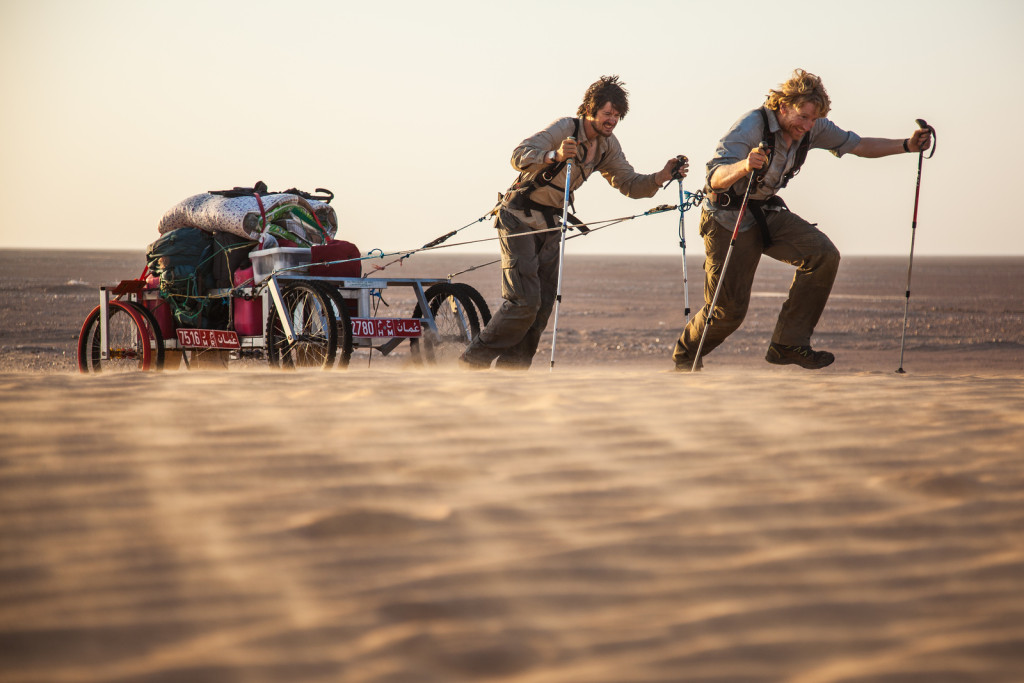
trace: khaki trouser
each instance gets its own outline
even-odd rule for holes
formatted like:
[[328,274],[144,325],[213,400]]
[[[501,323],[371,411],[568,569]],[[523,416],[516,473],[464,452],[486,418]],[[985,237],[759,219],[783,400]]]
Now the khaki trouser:
[[506,209],[501,209],[498,221],[502,260],[502,294],[504,301],[489,323],[465,351],[463,358],[468,362],[481,365],[488,364],[496,358],[498,367],[527,369],[530,365],[553,308],[557,287],[560,234],[558,230],[535,232]]
[[[797,267],[787,300],[783,305],[772,338],[773,342],[786,345],[809,346],[811,336],[829,297],[840,261],[840,254],[829,238],[814,226],[790,211],[765,211],[772,246],[764,250],[761,232],[757,227],[739,233],[701,354],[706,355],[724,341],[742,322],[747,312],[755,273],[762,254]],[[704,297],[705,305],[688,323],[676,344],[673,357],[677,364],[692,362],[708,319],[708,309],[718,283],[734,226],[722,226],[705,210],[701,215],[700,234],[704,239],[706,252]]]

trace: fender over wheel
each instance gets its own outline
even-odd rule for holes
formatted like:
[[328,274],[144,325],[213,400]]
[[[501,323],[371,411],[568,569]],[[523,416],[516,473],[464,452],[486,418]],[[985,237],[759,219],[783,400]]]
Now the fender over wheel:
[[163,367],[164,347],[158,324],[144,307],[133,302],[113,300],[107,306],[108,358],[102,358],[102,342],[100,314],[100,306],[95,307],[87,316],[80,333],[77,350],[79,370],[84,373],[103,372],[127,372],[153,370]]

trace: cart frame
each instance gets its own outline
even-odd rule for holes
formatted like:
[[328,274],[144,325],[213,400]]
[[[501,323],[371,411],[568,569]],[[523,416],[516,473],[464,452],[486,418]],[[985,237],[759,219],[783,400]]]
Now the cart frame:
[[[393,321],[418,321],[417,333],[390,337],[380,335],[351,337],[351,350],[366,349],[388,355],[404,341],[427,339],[426,357],[432,361],[429,341],[440,339],[441,335],[435,314],[440,303],[433,301],[430,288],[446,284],[450,287],[470,287],[462,284],[455,285],[450,278],[372,278],[310,275],[304,272],[286,270],[273,272],[260,282],[251,285],[211,290],[205,294],[209,297],[226,297],[231,304],[235,298],[260,299],[262,308],[261,333],[244,335],[235,332],[234,306],[229,305],[228,330],[194,330],[200,332],[215,332],[228,333],[237,339],[237,349],[269,349],[267,324],[272,307],[276,312],[278,321],[289,344],[294,344],[298,339],[284,294],[294,282],[312,283],[334,288],[342,298],[356,301],[357,318]],[[90,319],[98,314],[95,308],[83,329],[79,344],[79,365],[83,372],[99,371],[99,365],[112,360],[109,322],[112,311],[112,302],[124,298],[144,309],[147,302],[161,299],[158,290],[147,289],[145,280],[122,280],[116,287],[99,287],[98,325],[99,329],[98,357],[94,369],[85,357],[90,353],[97,357],[94,340],[86,350],[86,337]],[[372,297],[388,288],[412,288],[420,315],[409,318],[379,318],[373,314]],[[489,312],[472,310],[474,303],[465,298],[449,294],[461,338],[467,344],[479,330],[479,317],[489,319]],[[164,350],[181,351],[185,364],[189,366],[188,352],[225,347],[186,345],[170,330],[162,330],[152,315],[146,313],[151,325],[156,327],[147,342],[158,347],[162,364]],[[152,369],[143,361],[141,369]],[[146,325],[136,320],[140,330]],[[385,340],[375,344],[376,339]]]

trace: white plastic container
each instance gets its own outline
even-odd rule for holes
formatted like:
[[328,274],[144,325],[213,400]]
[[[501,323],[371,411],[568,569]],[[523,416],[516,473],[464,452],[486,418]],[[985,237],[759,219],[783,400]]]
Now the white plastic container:
[[[311,249],[295,247],[277,247],[269,249],[250,251],[250,257],[253,265],[254,283],[260,283],[276,271],[286,267],[295,269],[286,271],[290,274],[299,274],[308,272],[308,266],[311,261]],[[294,268],[295,266],[306,266],[301,268]]]

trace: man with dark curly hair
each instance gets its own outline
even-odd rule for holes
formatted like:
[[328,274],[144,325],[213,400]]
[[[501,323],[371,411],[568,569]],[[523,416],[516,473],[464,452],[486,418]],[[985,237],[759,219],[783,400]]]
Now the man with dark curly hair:
[[484,369],[497,359],[496,366],[511,369],[529,369],[552,310],[556,294],[561,233],[559,229],[564,199],[567,160],[572,160],[571,192],[579,188],[593,172],[598,171],[610,185],[631,198],[652,198],[660,187],[672,179],[685,176],[687,168],[683,157],[672,157],[659,172],[651,174],[638,174],[627,160],[613,131],[628,111],[628,94],[618,76],[604,76],[588,88],[575,118],[561,118],[519,144],[513,152],[511,162],[520,176],[501,200],[495,225],[499,232],[502,258],[502,306],[462,355],[463,364]]
[[[770,92],[763,107],[750,111],[733,124],[717,146],[715,157],[707,165],[704,201],[699,231],[705,242],[705,305],[687,324],[675,346],[673,357],[677,370],[691,371],[705,326],[710,325],[701,351],[701,358],[720,344],[741,324],[747,311],[754,275],[762,254],[797,267],[787,301],[783,304],[766,356],[768,363],[820,370],[835,361],[832,352],[811,349],[810,338],[828,300],[841,257],[830,239],[813,224],[790,211],[776,193],[797,173],[810,147],[826,149],[839,158],[848,153],[868,159],[928,149],[931,135],[927,129],[916,130],[908,139],[864,138],[840,128],[826,118],[832,103],[819,77],[797,68],[789,80]],[[751,173],[755,173],[748,203],[714,312],[709,311]]]

